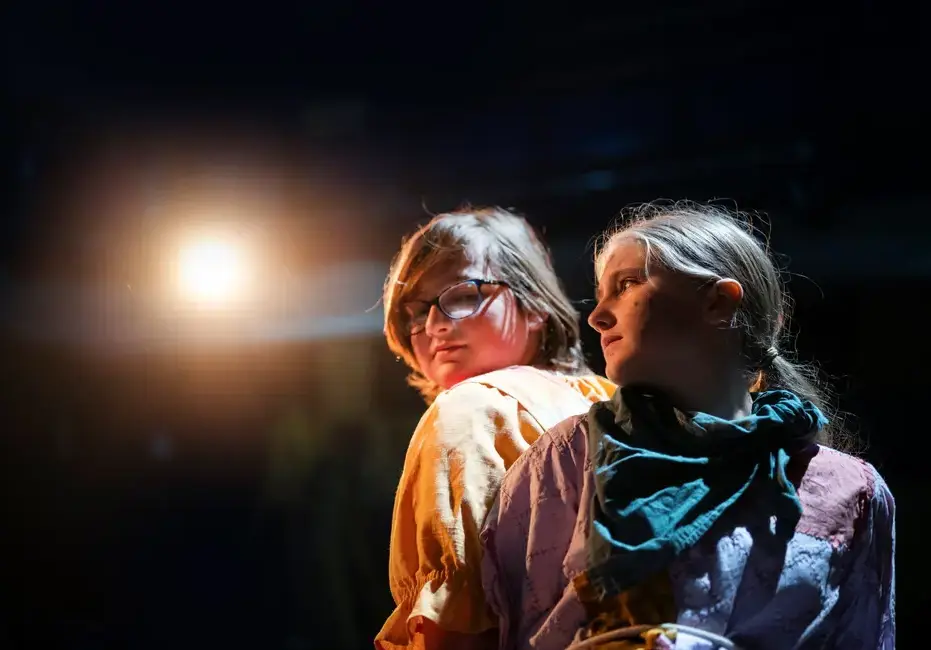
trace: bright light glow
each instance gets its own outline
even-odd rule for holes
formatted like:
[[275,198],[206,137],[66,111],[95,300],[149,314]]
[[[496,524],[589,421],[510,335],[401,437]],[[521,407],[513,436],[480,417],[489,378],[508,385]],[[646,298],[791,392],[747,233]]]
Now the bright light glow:
[[240,250],[229,242],[216,239],[196,242],[181,249],[179,257],[179,288],[186,297],[197,302],[215,304],[228,302],[238,297],[244,289],[244,261]]

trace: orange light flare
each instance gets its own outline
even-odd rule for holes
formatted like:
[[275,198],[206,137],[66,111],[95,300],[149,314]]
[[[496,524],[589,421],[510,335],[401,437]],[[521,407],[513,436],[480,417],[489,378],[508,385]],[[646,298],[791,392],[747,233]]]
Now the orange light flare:
[[183,298],[201,305],[227,305],[238,298],[242,298],[247,288],[248,268],[243,249],[232,240],[213,237],[198,239],[185,243],[178,252],[178,290]]

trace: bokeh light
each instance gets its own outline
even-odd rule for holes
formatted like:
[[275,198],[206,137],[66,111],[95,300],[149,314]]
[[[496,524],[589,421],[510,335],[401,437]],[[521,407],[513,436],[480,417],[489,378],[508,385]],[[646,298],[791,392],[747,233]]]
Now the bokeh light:
[[245,289],[246,263],[242,251],[232,241],[216,238],[191,241],[179,250],[178,273],[179,290],[184,298],[198,303],[211,305],[226,304],[242,295]]

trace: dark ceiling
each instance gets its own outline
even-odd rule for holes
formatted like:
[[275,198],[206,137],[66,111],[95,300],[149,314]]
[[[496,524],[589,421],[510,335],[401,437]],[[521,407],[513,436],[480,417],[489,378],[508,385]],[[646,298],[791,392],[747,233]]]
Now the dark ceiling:
[[[12,8],[3,22],[8,97],[3,155],[9,209],[5,221],[5,253],[14,254],[20,241],[47,240],[53,230],[70,240],[88,224],[65,216],[74,184],[85,185],[88,168],[109,176],[152,159],[187,157],[189,165],[234,165],[270,157],[354,208],[358,220],[395,219],[422,206],[441,210],[465,201],[504,203],[543,214],[553,238],[591,231],[626,202],[664,196],[699,198],[730,197],[822,231],[838,226],[838,205],[922,191],[919,141],[925,110],[911,90],[920,64],[916,18],[882,3],[718,2],[624,3],[596,10],[532,10],[478,4],[413,6],[348,3],[35,3]],[[568,211],[580,216],[569,223],[555,217]],[[423,212],[401,220],[404,229]],[[184,155],[171,149],[183,140]]]

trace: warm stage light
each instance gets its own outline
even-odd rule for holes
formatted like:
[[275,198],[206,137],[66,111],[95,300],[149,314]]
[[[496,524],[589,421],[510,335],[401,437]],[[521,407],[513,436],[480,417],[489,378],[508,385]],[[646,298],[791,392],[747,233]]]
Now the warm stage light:
[[237,297],[244,290],[244,261],[240,250],[230,242],[219,240],[206,240],[191,244],[181,249],[178,262],[178,271],[179,289],[188,299],[203,303],[225,303]]

